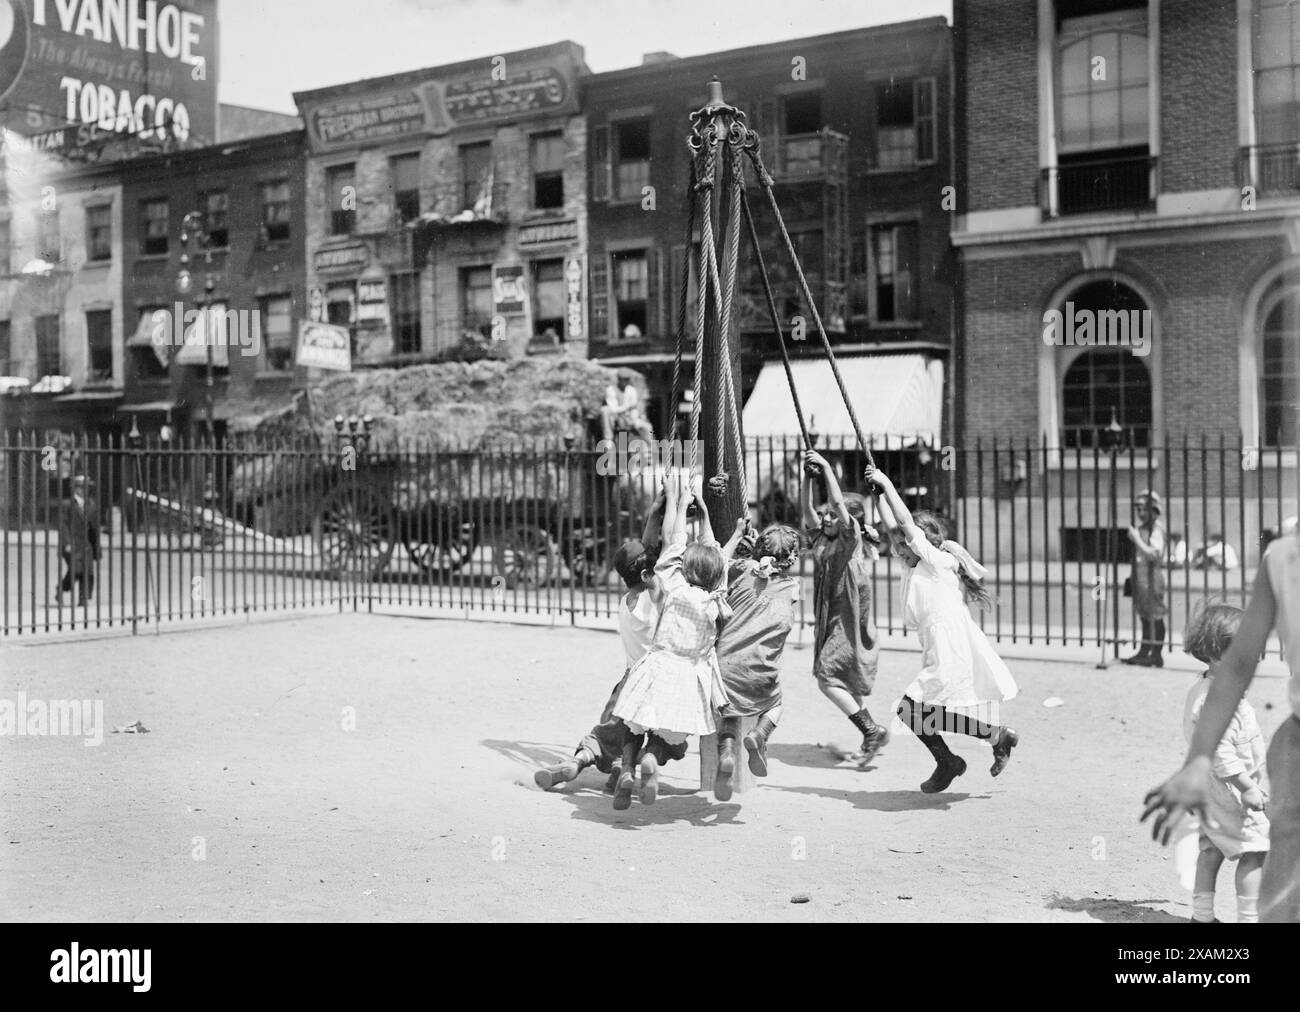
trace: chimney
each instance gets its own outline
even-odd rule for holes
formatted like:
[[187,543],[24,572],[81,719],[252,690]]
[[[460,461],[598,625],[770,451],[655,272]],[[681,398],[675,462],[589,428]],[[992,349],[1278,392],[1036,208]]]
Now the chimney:
[[647,53],[643,55],[642,66],[645,66],[668,63],[680,59],[676,55],[665,51],[657,51],[655,52]]

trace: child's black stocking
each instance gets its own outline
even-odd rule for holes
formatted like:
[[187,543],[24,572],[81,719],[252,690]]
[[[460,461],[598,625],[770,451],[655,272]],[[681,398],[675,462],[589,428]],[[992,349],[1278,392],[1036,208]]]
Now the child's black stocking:
[[918,738],[938,763],[942,764],[950,761],[953,755],[937,731],[942,725],[933,714],[927,715],[925,710],[933,708],[924,707],[905,695],[900,703],[897,713],[900,719]]

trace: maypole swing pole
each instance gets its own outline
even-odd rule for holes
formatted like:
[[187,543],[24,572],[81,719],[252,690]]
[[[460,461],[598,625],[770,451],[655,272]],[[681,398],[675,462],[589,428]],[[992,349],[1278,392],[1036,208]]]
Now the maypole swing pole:
[[[699,429],[704,443],[705,498],[715,535],[724,541],[733,529],[737,518],[746,512],[747,490],[741,487],[739,454],[743,453],[743,428],[740,432],[741,445],[729,449],[725,441],[719,446],[714,434],[729,428],[724,369],[730,371],[730,382],[737,395],[737,408],[740,387],[740,362],[736,316],[715,302],[706,313],[702,361],[695,364],[704,378]],[[722,142],[713,177],[698,180],[697,186],[712,187],[717,222],[700,218],[701,229],[711,229],[724,264],[729,256],[725,246],[737,232],[728,224],[741,210],[731,198],[733,160],[730,152],[733,123],[738,122],[735,109],[724,102],[721,83],[716,77],[710,81],[708,103],[693,118],[697,134],[703,134],[706,145],[711,135]],[[708,479],[722,472],[729,476],[726,492],[720,495],[708,486]],[[706,267],[698,273],[700,298],[705,298],[711,287],[706,279]],[[722,332],[720,321],[724,315],[730,318],[726,334]]]

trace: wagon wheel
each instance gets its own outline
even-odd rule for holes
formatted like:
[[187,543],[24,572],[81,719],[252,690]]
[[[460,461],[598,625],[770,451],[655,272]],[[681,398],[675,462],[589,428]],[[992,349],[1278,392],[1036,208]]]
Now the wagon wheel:
[[408,538],[405,543],[406,550],[412,563],[427,573],[460,570],[469,561],[477,547],[477,536],[473,523],[454,522],[447,525],[448,538],[439,538],[437,543]]
[[555,572],[557,551],[548,533],[542,528],[529,525],[519,525],[499,532],[494,542],[494,565],[497,573],[504,579],[506,587],[512,589],[522,584],[526,586],[539,586],[550,582]]
[[392,506],[374,488],[364,485],[342,484],[326,494],[313,521],[314,542],[326,568],[338,579],[348,577],[359,580],[374,580],[388,566],[394,547],[395,516]]

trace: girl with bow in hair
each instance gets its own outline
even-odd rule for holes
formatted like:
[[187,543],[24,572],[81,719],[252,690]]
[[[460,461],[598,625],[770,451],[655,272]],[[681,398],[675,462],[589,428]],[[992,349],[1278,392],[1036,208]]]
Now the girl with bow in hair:
[[[806,451],[802,494],[803,514],[811,549],[814,573],[815,647],[813,670],[821,691],[863,735],[858,760],[864,768],[887,741],[888,729],[875,722],[863,701],[873,690],[878,666],[879,642],[872,615],[872,575],[869,562],[877,558],[878,535],[866,521],[866,505],[862,495],[844,495],[826,458],[814,451]],[[828,501],[819,511],[812,506],[812,478],[819,474],[824,478]]]
[[916,629],[923,652],[923,669],[905,691],[897,715],[930,752],[938,764],[933,775],[920,785],[924,793],[940,793],[967,770],[965,761],[950,751],[939,732],[965,734],[991,743],[994,759],[990,772],[995,778],[1004,770],[1020,737],[1015,730],[995,723],[998,704],[1019,693],[1013,677],[970,614],[968,603],[989,607],[994,601],[982,582],[987,572],[957,543],[946,539],[945,527],[936,515],[923,511],[913,516],[884,472],[869,466],[865,475],[869,486],[878,486],[884,499],[879,506],[893,549],[905,565],[902,584],[904,623]]
[[[719,621],[731,614],[725,602],[725,558],[713,534],[703,499],[680,471],[667,475],[667,494],[662,534],[664,545],[655,567],[662,605],[649,650],[631,669],[611,711],[631,732],[624,746],[621,773],[615,789],[615,808],[628,807],[620,801],[630,796],[638,770],[641,778],[639,795],[643,803],[653,803],[657,795],[658,762],[653,751],[644,747],[647,732],[671,746],[682,745],[691,735],[708,735],[717,731],[714,715],[728,700],[720,675],[715,647]],[[687,508],[693,500],[697,503],[702,536],[695,542],[687,545]]]
[[714,792],[720,802],[730,799],[736,759],[736,740],[743,717],[758,716],[757,726],[743,738],[750,771],[757,777],[767,776],[766,743],[780,720],[782,701],[779,672],[784,647],[795,622],[795,609],[799,596],[799,578],[793,571],[799,557],[800,534],[788,525],[772,524],[755,539],[750,558],[730,560],[752,529],[747,518],[741,518],[723,551],[729,561],[727,602],[733,614],[723,625],[716,644],[722,680],[729,699],[718,730],[718,761]]

